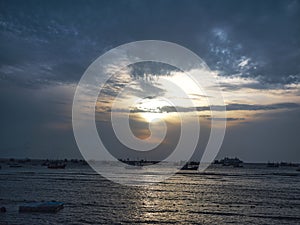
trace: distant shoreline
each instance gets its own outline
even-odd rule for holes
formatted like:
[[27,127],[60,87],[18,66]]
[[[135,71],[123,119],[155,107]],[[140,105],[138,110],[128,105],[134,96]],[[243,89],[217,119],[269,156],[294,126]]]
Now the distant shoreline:
[[[22,163],[26,163],[30,164],[30,162],[38,163],[47,161],[54,162],[52,161],[63,162],[69,162],[74,163],[83,162],[87,163],[92,162],[112,162],[114,161],[104,160],[93,160],[75,159],[71,159],[67,158],[63,159],[59,158],[54,159],[52,158],[48,158],[43,159],[37,158],[16,158],[10,157],[12,158],[0,158],[0,163],[6,163],[13,162]],[[284,161],[268,160],[270,161],[262,162],[250,162],[244,161],[243,164],[248,165],[252,164],[253,165],[258,165],[277,164],[283,166],[300,166],[300,162],[290,161]],[[154,160],[128,160],[120,159],[118,160],[126,163],[137,162],[151,163],[154,164],[161,162],[160,161]],[[196,164],[198,163],[199,165],[199,161],[195,160],[192,160],[188,162],[191,162]],[[216,161],[220,161],[222,159],[217,159],[213,162],[208,164],[219,164],[214,162]],[[170,163],[180,163],[180,161],[170,161]]]

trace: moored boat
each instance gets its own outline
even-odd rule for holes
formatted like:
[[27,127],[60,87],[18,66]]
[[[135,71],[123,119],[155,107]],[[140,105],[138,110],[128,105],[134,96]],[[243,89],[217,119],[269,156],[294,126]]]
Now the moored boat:
[[272,167],[276,168],[279,167],[279,163],[268,162],[267,165],[267,167]]
[[183,170],[197,170],[199,165],[200,164],[196,165],[198,164],[187,163],[180,169]]
[[131,161],[133,162],[128,162],[125,164],[129,164],[125,166],[125,169],[143,169],[143,164],[139,161]]
[[215,160],[214,164],[221,164],[223,166],[228,166],[239,167],[243,167],[243,161],[236,157],[234,158],[225,157],[224,159],[219,160]]
[[65,163],[53,162],[55,163],[49,163],[47,167],[50,169],[65,169],[66,165]]

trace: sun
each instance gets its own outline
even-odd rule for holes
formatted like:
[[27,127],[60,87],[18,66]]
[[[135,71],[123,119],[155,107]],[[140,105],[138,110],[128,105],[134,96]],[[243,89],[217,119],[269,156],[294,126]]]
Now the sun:
[[167,117],[168,116],[167,113],[160,113],[144,112],[146,113],[142,113],[140,114],[143,119],[147,122],[149,123],[153,123],[158,122],[158,121],[163,119]]
[[167,100],[159,98],[150,97],[142,99],[136,103],[136,109],[141,112],[139,113],[142,119],[143,118],[146,122],[150,123],[154,123],[166,118],[169,116],[169,113],[165,112],[163,112],[162,108],[166,106],[170,106],[170,104]]

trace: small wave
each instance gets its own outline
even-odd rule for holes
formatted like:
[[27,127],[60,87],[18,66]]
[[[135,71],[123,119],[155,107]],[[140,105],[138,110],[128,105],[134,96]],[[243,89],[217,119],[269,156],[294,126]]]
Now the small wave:
[[289,216],[271,215],[259,215],[257,214],[253,215],[243,214],[241,213],[225,212],[200,211],[189,211],[189,213],[205,214],[209,215],[213,215],[230,216],[239,216],[255,218],[265,218],[270,219],[283,220],[287,220],[300,221],[300,217],[293,216]]

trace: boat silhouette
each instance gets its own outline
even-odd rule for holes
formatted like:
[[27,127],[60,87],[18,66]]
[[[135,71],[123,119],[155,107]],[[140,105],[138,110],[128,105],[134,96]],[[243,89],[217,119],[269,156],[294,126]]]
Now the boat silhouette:
[[65,169],[66,165],[65,163],[53,162],[54,163],[49,163],[47,167],[47,168],[52,169]]

